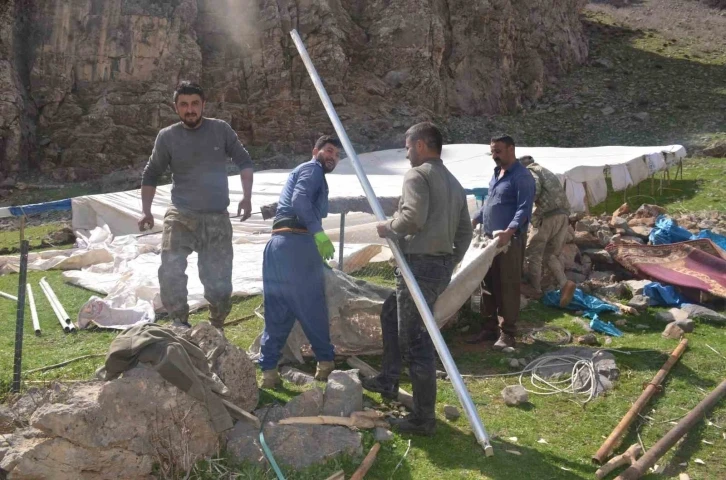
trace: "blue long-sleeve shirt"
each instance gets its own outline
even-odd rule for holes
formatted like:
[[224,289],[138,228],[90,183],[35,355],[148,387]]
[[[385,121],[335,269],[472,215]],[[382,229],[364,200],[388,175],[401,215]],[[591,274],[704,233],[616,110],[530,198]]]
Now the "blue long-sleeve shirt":
[[503,230],[510,228],[515,229],[517,234],[526,232],[532,212],[535,193],[535,182],[531,173],[517,160],[504,174],[500,180],[501,167],[496,167],[492,178],[490,182],[487,200],[475,217],[482,225],[485,234],[492,235],[494,231]]
[[276,219],[285,218],[296,218],[301,224],[305,226],[309,233],[314,234],[323,230],[321,220],[328,216],[328,197],[329,191],[323,168],[315,158],[299,165],[291,172],[281,193],[276,210]]

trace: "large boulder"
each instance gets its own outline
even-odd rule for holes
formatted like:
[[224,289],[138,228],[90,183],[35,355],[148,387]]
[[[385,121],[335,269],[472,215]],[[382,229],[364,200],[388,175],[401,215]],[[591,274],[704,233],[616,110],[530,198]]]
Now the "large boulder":
[[[357,456],[362,453],[362,435],[345,427],[332,426],[290,425],[283,425],[276,423],[285,418],[303,416],[315,416],[323,414],[324,394],[317,386],[290,400],[284,407],[278,405],[257,410],[255,414],[263,423],[263,431],[266,442],[272,451],[275,458],[279,463],[298,469],[328,460],[337,455],[345,453]],[[247,461],[253,463],[263,464],[265,460],[259,441],[259,429],[247,423],[238,422],[232,430],[227,433],[227,451],[238,461]],[[336,371],[332,373],[341,373],[347,376],[347,372]]]
[[122,377],[108,382],[92,382],[76,385],[57,393],[53,392],[47,402],[36,409],[29,420],[33,431],[21,431],[15,434],[0,466],[9,473],[9,478],[145,478],[150,474],[153,462],[164,462],[179,469],[188,469],[194,461],[212,456],[218,451],[219,441],[206,407],[165,380],[153,369],[141,365],[124,373]]

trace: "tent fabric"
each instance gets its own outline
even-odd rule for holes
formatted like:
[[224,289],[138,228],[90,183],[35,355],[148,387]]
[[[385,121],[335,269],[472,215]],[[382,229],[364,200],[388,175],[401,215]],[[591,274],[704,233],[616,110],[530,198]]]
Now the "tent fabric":
[[622,191],[633,185],[633,181],[628,170],[627,165],[618,165],[611,167],[610,173],[613,190],[616,192]]
[[604,176],[596,178],[592,181],[586,183],[587,188],[588,200],[591,205],[596,205],[606,200],[607,194],[607,184]]
[[[583,183],[601,181],[606,167],[635,164],[636,176],[631,175],[634,185],[648,177],[648,169],[643,160],[644,155],[666,152],[666,157],[674,162],[685,157],[686,150],[681,145],[640,147],[610,146],[587,148],[516,147],[517,156],[530,155],[541,165],[550,170],[564,180],[569,199],[574,211],[586,211]],[[86,234],[98,226],[106,225],[115,236],[138,233],[137,221],[141,214],[141,201],[140,190],[128,191],[72,198],[73,228]],[[465,189],[475,190],[488,187],[494,168],[489,145],[477,144],[454,144],[444,146],[441,158]],[[360,154],[361,163],[375,192],[378,197],[399,197],[405,172],[410,168],[403,148]],[[268,170],[255,173],[252,200],[253,212],[260,212],[260,207],[276,203],[290,170]],[[327,176],[331,199],[365,196],[349,159],[343,159],[334,172]],[[160,231],[164,214],[171,203],[171,185],[158,186],[152,210],[155,221],[154,231]],[[258,214],[243,223],[234,221],[235,238],[242,236],[255,243],[254,235],[261,230],[269,229],[271,223],[263,221]],[[230,203],[229,212],[236,214],[237,203],[243,198],[239,175],[229,176]],[[346,215],[346,226],[375,221],[373,216],[368,214]],[[337,228],[340,217],[331,215],[324,224],[325,230]]]

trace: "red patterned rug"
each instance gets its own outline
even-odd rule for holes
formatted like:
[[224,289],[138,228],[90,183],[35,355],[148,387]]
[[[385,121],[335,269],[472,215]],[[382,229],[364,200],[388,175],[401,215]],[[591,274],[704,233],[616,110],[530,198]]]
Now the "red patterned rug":
[[717,297],[726,298],[726,253],[708,239],[695,240],[665,245],[645,245],[629,244],[609,245],[605,247],[616,261],[639,278],[646,278],[663,283],[688,289],[692,289],[706,292]]

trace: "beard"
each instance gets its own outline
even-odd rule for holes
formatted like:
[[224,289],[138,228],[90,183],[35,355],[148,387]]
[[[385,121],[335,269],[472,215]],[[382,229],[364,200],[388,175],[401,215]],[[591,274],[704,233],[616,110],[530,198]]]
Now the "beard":
[[326,157],[323,152],[319,152],[316,159],[321,165],[325,173],[330,173],[334,170],[336,166],[335,162],[333,158]]
[[179,116],[185,126],[192,129],[197,127],[201,123],[203,116],[202,114],[198,115],[194,114],[192,115],[188,114],[184,117]]

